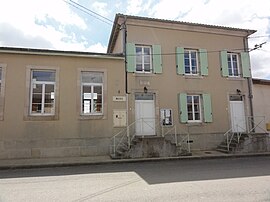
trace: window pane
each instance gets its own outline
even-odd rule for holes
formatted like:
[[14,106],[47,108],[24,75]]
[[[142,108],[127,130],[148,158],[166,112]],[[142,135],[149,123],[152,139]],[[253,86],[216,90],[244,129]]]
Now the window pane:
[[35,113],[42,113],[42,84],[33,84],[32,95],[32,111],[30,112]]
[[97,95],[95,96],[94,97],[94,112],[102,112],[102,87],[100,86],[94,86],[94,95]]
[[144,67],[144,71],[146,72],[150,72],[150,64],[145,64]]
[[195,120],[200,120],[200,113],[195,113]]
[[144,47],[144,55],[150,55],[150,48],[148,47]]
[[54,112],[54,104],[53,103],[49,104],[46,104],[45,102],[44,109],[44,113],[47,114],[53,114]]
[[32,78],[36,80],[37,81],[55,81],[55,72],[53,71],[39,71],[35,70],[33,71],[32,72]]
[[136,71],[142,71],[142,64],[136,64]]
[[103,83],[103,73],[99,72],[82,72],[81,74],[82,78],[82,82],[85,83]]
[[188,120],[193,120],[193,116],[192,112],[189,112],[188,115]]

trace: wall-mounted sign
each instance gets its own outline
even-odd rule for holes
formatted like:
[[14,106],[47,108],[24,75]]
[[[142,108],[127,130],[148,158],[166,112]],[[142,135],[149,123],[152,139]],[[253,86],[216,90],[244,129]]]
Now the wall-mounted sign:
[[166,126],[172,126],[173,124],[172,113],[172,109],[161,109],[160,111],[161,125]]
[[126,96],[113,96],[113,101],[119,102],[123,102],[126,101]]

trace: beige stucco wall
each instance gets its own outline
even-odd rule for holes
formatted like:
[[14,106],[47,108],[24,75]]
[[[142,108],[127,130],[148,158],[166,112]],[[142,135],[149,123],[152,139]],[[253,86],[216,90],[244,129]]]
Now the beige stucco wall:
[[[134,104],[134,92],[142,92],[145,85],[149,92],[156,93],[156,117],[159,121],[159,110],[163,108],[173,109],[173,117],[174,123],[184,131],[189,131],[195,140],[193,144],[194,148],[199,149],[207,149],[213,147],[218,144],[226,131],[231,128],[229,102],[229,95],[236,95],[236,89],[240,89],[241,93],[244,97],[246,115],[250,115],[250,110],[248,96],[248,80],[243,78],[226,78],[221,75],[220,51],[224,50],[240,52],[244,50],[244,35],[242,32],[217,29],[212,29],[183,25],[168,24],[160,22],[143,21],[132,19],[127,19],[127,42],[143,45],[152,45],[156,44],[161,45],[162,59],[163,70],[162,74],[150,74],[128,73],[128,90],[131,94],[129,96],[129,116],[130,120],[134,120],[135,115]],[[191,93],[211,93],[212,101],[213,123],[188,124],[181,124],[179,121],[179,115],[177,94],[182,92]],[[190,77],[176,74],[176,57],[173,53],[176,51],[176,47],[181,47],[197,49],[203,48],[209,51],[208,56],[209,72],[208,76]]]
[[[3,120],[0,120],[0,158],[23,158],[55,156],[101,155],[108,154],[109,146],[109,138],[121,128],[113,128],[113,109],[126,109],[125,102],[113,102],[113,96],[119,95],[120,96],[125,95],[124,82],[124,63],[122,58],[113,59],[104,57],[99,58],[89,57],[32,55],[22,54],[1,54],[0,63],[6,64],[4,107]],[[58,70],[59,82],[58,90],[59,94],[57,102],[58,106],[58,117],[53,120],[37,120],[29,118],[25,113],[25,107],[27,106],[28,90],[26,86],[30,84],[27,80],[27,68],[33,67],[55,68]],[[104,116],[94,119],[83,119],[80,115],[80,69],[97,70],[101,70],[105,72],[107,78],[104,82]]]
[[[259,126],[266,130],[266,124],[269,123],[270,123],[270,101],[269,103],[270,97],[270,85],[257,84],[253,84],[253,97],[254,111],[254,115],[256,119],[256,123],[261,123]],[[257,128],[258,133],[259,132],[264,132],[259,128]],[[265,120],[262,122],[260,121]]]

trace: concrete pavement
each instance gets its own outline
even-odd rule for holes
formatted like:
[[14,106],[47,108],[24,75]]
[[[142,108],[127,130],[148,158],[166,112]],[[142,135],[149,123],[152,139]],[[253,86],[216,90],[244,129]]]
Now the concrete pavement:
[[270,157],[270,152],[253,153],[231,154],[227,154],[216,151],[192,151],[192,156],[167,157],[155,158],[149,158],[127,159],[112,159],[108,156],[83,157],[70,157],[48,158],[24,159],[20,159],[0,160],[0,169],[4,169],[27,168],[47,167],[62,166],[74,166],[79,165],[98,164],[119,163],[130,162],[151,161],[174,160],[202,159],[221,158],[235,158],[239,157],[260,156],[264,156],[269,155]]

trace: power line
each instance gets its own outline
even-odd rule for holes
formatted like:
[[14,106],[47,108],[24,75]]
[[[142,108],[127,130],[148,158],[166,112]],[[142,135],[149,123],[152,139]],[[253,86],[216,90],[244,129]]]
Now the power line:
[[270,35],[262,35],[258,36],[253,36],[247,37],[251,39],[256,38],[263,38],[270,37]]
[[113,23],[113,21],[93,11],[75,2],[71,0],[67,1],[69,0],[62,0],[66,3],[89,15],[107,24],[111,26]]

